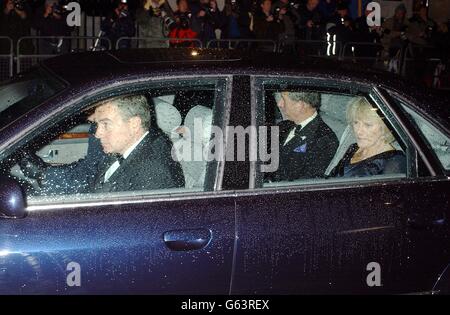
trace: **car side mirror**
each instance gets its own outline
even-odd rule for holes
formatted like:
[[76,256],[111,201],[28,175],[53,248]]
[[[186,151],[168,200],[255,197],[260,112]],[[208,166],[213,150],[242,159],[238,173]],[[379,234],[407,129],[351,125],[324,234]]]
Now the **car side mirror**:
[[0,176],[0,219],[5,218],[9,218],[14,219],[19,218],[23,218],[26,216],[25,203],[25,196],[23,192],[22,188],[15,180],[5,176]]

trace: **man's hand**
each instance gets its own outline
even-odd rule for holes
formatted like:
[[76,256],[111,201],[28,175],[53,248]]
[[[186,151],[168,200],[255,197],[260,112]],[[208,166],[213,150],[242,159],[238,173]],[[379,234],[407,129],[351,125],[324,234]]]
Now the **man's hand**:
[[18,163],[24,175],[29,178],[34,179],[42,179],[45,171],[47,169],[48,165],[39,157],[35,154],[29,152],[25,152],[23,157]]
[[197,17],[204,17],[206,14],[207,13],[203,10],[200,10],[197,15]]
[[308,28],[312,28],[314,25],[313,21],[312,20],[308,20],[306,24]]
[[23,8],[21,9],[15,8],[15,12],[18,14],[21,19],[26,19],[27,17],[27,15],[24,9]]
[[144,10],[148,11],[148,9],[149,11],[152,5],[153,0],[146,0],[143,6]]
[[272,15],[271,15],[267,17],[266,20],[268,22],[272,22],[274,19]]

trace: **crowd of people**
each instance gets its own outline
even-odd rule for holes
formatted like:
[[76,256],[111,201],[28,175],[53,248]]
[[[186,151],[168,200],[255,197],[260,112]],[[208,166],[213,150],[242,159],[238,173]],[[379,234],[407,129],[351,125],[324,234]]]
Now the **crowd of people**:
[[[437,23],[430,19],[425,5],[418,7],[412,18],[406,18],[406,8],[402,3],[397,7],[394,16],[385,20],[381,26],[367,26],[366,17],[371,11],[366,11],[362,17],[352,16],[350,8],[350,0],[225,0],[221,11],[216,0],[176,0],[176,8],[172,8],[166,0],[98,0],[96,1],[79,1],[83,10],[89,15],[102,15],[101,31],[114,43],[119,37],[129,37],[136,36],[139,28],[139,37],[152,37],[195,38],[201,40],[203,44],[213,39],[239,39],[300,40],[325,40],[327,34],[336,35],[336,42],[380,42],[392,56],[406,39],[416,44],[433,44],[442,45],[448,42],[448,25],[444,23]],[[67,0],[1,0],[0,35],[11,37],[15,42],[20,37],[30,35],[30,28],[36,29],[40,36],[70,36],[72,30],[67,25],[65,18]],[[155,47],[156,44],[149,41],[142,45]]]
[[[101,16],[101,35],[111,43],[107,46],[105,41],[99,41],[99,47],[124,48],[131,47],[131,40],[118,40],[122,37],[161,38],[171,38],[170,43],[166,40],[140,40],[139,47],[147,48],[177,46],[194,46],[193,38],[204,46],[210,41],[216,39],[239,39],[270,40],[280,43],[288,43],[293,40],[303,40],[322,41],[331,38],[342,45],[348,42],[374,43],[379,49],[362,45],[352,52],[358,56],[369,57],[382,56],[384,60],[398,61],[399,51],[410,43],[418,45],[432,45],[442,52],[442,56],[448,56],[450,49],[450,38],[448,30],[448,22],[436,22],[428,17],[428,8],[424,5],[415,6],[412,18],[407,18],[407,9],[403,3],[397,7],[393,16],[383,20],[381,26],[369,26],[365,17],[371,13],[368,9],[359,18],[353,11],[349,0],[223,0],[220,9],[216,0],[176,0],[176,7],[171,6],[167,0],[79,0],[82,10],[89,16]],[[47,37],[54,36],[59,37],[72,35],[74,29],[67,25],[65,16],[68,12],[65,7],[69,0],[0,0],[0,35],[12,38],[15,52],[19,38],[30,35],[30,29],[34,29],[39,36]],[[20,44],[20,53],[25,54],[36,51],[40,54],[54,54],[70,52],[70,41],[56,38],[44,38],[36,43],[29,40]],[[9,42],[0,39],[0,54],[9,54]],[[292,46],[278,45],[287,49]],[[258,49],[265,49],[262,44]],[[393,62],[392,69],[397,66]]]

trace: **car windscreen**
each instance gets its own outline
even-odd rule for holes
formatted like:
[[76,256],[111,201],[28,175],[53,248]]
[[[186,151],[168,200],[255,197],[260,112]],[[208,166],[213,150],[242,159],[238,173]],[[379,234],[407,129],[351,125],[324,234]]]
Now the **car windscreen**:
[[64,85],[58,80],[53,78],[42,69],[38,69],[20,76],[10,81],[8,81],[0,85],[0,131],[10,123],[31,110],[63,89],[64,89]]

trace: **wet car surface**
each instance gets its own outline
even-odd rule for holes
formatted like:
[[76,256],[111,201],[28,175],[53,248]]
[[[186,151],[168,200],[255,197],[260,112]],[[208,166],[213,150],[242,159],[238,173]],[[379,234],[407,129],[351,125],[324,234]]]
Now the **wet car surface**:
[[[153,294],[197,294],[422,293],[449,293],[450,234],[449,230],[450,116],[448,100],[435,97],[391,75],[320,59],[298,61],[276,55],[244,55],[239,52],[192,49],[175,49],[171,53],[162,50],[132,50],[68,55],[46,60],[40,68],[1,87],[0,124],[0,294],[18,294],[148,293]],[[182,164],[187,187],[179,188],[98,193],[81,192],[66,178],[57,178],[58,187],[45,191],[40,183],[26,178],[17,164],[25,152],[34,152],[53,167],[68,165],[87,155],[90,132],[84,111],[106,97],[130,94],[144,94],[152,105],[153,125],[172,137],[175,127],[189,125],[189,112],[194,108],[206,111],[212,125],[223,131],[220,138],[213,130],[206,134],[206,142],[216,139],[224,145],[224,150],[214,152],[216,159],[205,161],[195,160]],[[277,125],[283,119],[277,110],[276,93],[304,90],[321,93],[320,115],[339,140],[339,146],[323,177],[298,179],[291,181],[267,181],[262,167],[267,161],[263,159],[264,127]],[[354,140],[345,117],[346,107],[357,97],[364,97],[379,110],[395,137],[395,147],[406,155],[407,165],[404,173],[352,178],[329,178],[331,171]],[[238,126],[249,133],[239,138]],[[250,136],[252,125],[256,133],[255,139]]]

